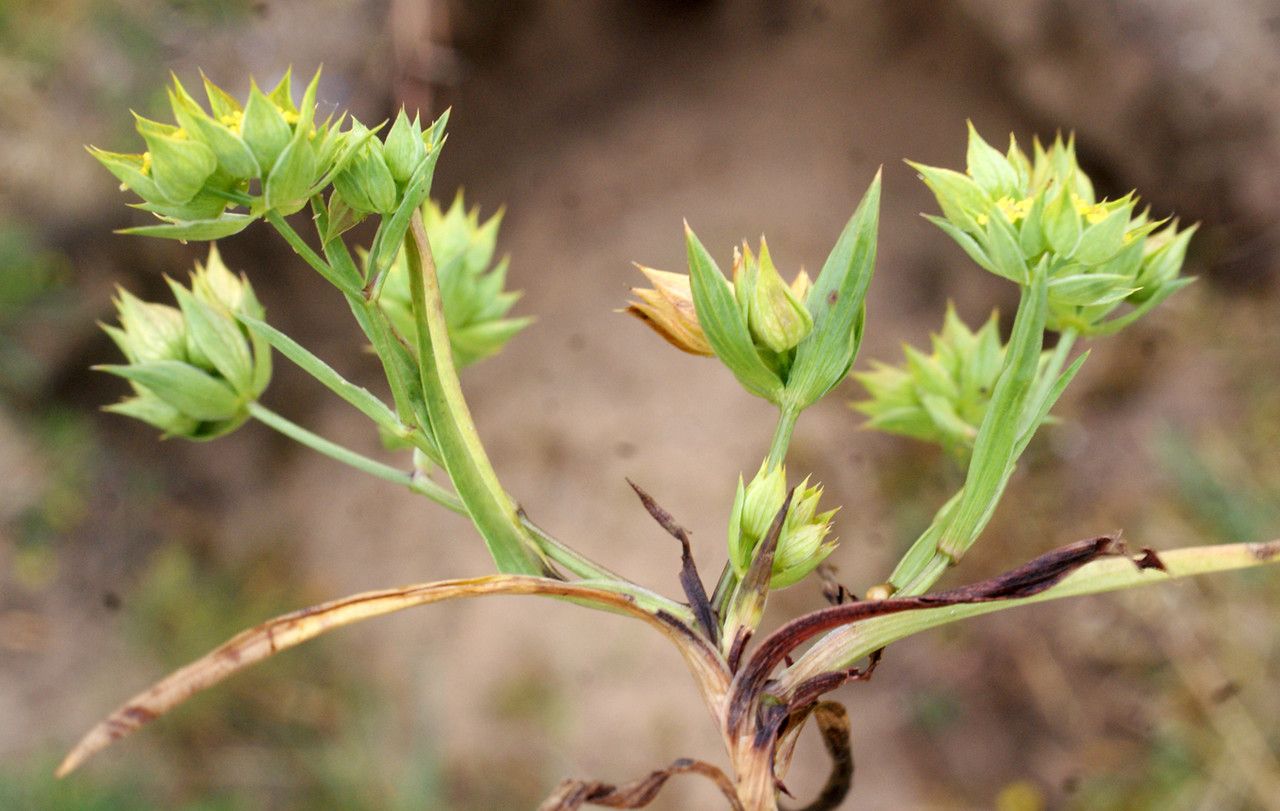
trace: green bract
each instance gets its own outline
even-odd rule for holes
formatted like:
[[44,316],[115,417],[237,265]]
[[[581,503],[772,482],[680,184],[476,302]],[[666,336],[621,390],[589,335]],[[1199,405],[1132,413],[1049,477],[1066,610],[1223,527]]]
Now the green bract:
[[[1114,332],[1133,322],[1191,280],[1178,277],[1193,227],[1179,231],[1176,222],[1154,221],[1137,208],[1138,198],[1132,193],[1116,200],[1097,200],[1090,178],[1078,167],[1073,140],[1056,139],[1047,151],[1036,140],[1031,160],[1023,153],[1012,136],[1006,154],[992,148],[970,124],[966,173],[911,163],[935,195],[944,215],[927,217],[953,239],[983,268],[1024,285],[1029,281],[1029,269],[1047,259],[1049,302],[1047,328],[1057,331],[1073,330],[1086,336]],[[1124,302],[1132,306],[1127,313],[1108,318]]]
[[[440,285],[442,299],[455,361],[460,368],[496,353],[517,333],[531,323],[531,317],[507,318],[507,314],[520,298],[520,292],[503,290],[509,263],[505,257],[492,265],[502,215],[501,211],[481,223],[478,208],[466,209],[462,195],[458,194],[448,209],[443,211],[435,201],[428,201],[422,212]],[[391,266],[379,303],[398,331],[413,346],[416,339],[416,325],[412,309],[407,261],[402,251]]]
[[[808,478],[797,487],[778,540],[769,587],[773,589],[785,588],[798,582],[815,569],[837,547],[837,542],[827,537],[831,529],[830,521],[837,510],[817,513],[817,507],[822,491],[821,486],[807,487]],[[728,543],[730,562],[738,577],[744,577],[760,545],[787,496],[785,469],[781,466],[771,466],[765,462],[750,483],[744,486],[740,477],[729,525]]]
[[261,320],[264,311],[247,280],[228,271],[214,246],[205,265],[197,264],[189,288],[168,280],[179,307],[143,302],[122,289],[116,301],[120,326],[102,326],[125,355],[127,364],[97,367],[130,380],[135,395],[106,409],[145,421],[169,435],[201,440],[214,438],[235,429],[249,417],[247,406],[259,396],[269,383],[271,372],[269,348],[261,338],[246,331],[236,320],[238,314]]
[[853,408],[869,416],[867,427],[939,443],[957,456],[964,456],[971,449],[985,414],[1004,361],[1005,349],[999,338],[997,314],[993,314],[981,328],[971,332],[949,303],[941,332],[931,336],[932,353],[927,355],[909,346],[904,346],[905,362],[898,366],[873,361],[872,371],[853,374],[867,391],[871,398],[853,404]]

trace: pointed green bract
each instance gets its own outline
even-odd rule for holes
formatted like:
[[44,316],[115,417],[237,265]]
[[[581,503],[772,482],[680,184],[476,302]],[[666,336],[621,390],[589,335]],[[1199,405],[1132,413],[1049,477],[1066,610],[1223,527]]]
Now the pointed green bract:
[[690,287],[699,323],[711,348],[748,391],[776,403],[782,394],[782,380],[760,357],[739,304],[729,283],[701,242],[686,223],[686,245],[690,274]]
[[[428,200],[421,210],[435,265],[455,364],[460,369],[499,352],[512,337],[532,322],[530,318],[511,318],[507,315],[519,298],[519,292],[503,291],[509,261],[504,259],[492,265],[501,217],[501,210],[481,223],[478,208],[467,209],[460,192],[448,209],[443,209],[434,201]],[[407,259],[402,251],[392,264],[378,303],[397,330],[412,346],[416,340],[416,324],[412,311]]]

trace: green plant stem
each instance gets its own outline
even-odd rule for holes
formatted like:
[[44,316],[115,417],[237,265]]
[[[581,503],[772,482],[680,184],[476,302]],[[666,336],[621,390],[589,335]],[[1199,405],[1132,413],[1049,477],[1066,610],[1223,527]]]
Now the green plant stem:
[[783,406],[780,410],[780,414],[771,443],[767,459],[770,468],[784,464],[794,428],[801,410],[788,406]]
[[1152,569],[1141,569],[1125,556],[1104,558],[1085,565],[1058,584],[1035,596],[897,613],[871,619],[831,631],[817,642],[790,667],[781,673],[776,695],[783,696],[807,679],[819,674],[848,668],[887,644],[929,629],[960,620],[1030,604],[1167,582],[1178,578],[1280,563],[1280,540],[1264,544],[1248,543],[1193,547],[1158,553],[1168,573]]
[[417,322],[419,376],[430,422],[447,471],[501,573],[546,575],[549,568],[519,522],[515,503],[502,487],[481,442],[463,395],[453,362],[439,287],[429,243],[420,212],[414,211],[405,241],[413,309]]
[[327,262],[308,245],[305,241],[287,222],[277,211],[271,210],[266,213],[265,218],[282,236],[298,255],[323,277],[345,294],[360,296],[361,292],[359,285],[345,279]]
[[458,496],[427,477],[406,472],[353,451],[316,434],[255,401],[247,405],[251,416],[292,439],[330,458],[376,477],[408,488],[455,512],[466,514],[466,509]]

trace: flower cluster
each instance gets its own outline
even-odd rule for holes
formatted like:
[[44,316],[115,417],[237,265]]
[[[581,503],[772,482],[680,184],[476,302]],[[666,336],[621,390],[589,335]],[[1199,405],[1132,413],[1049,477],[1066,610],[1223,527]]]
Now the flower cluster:
[[[459,193],[446,211],[431,199],[422,207],[423,218],[436,268],[455,363],[461,368],[498,352],[516,334],[530,323],[532,319],[506,317],[521,295],[518,291],[505,291],[504,287],[509,263],[506,257],[493,264],[496,242],[502,216],[500,211],[481,223],[478,207],[466,208]],[[402,250],[391,266],[379,303],[393,324],[411,346],[416,345],[416,323],[413,315],[406,258]],[[389,134],[388,145],[394,141]]]
[[[1073,139],[1057,138],[1047,151],[1037,139],[1030,159],[1012,137],[1006,154],[990,146],[970,124],[966,173],[912,163],[938,200],[944,216],[928,218],[951,237],[984,269],[1026,285],[1032,268],[1044,265],[1049,279],[1048,328],[1058,331],[1070,329],[1086,336],[1114,332],[1133,322],[1191,280],[1178,277],[1194,227],[1179,230],[1176,221],[1152,220],[1147,210],[1138,211],[1138,198],[1131,193],[1117,200],[1097,199],[1091,180],[1078,166]],[[1107,318],[1124,302],[1133,309],[1115,318]]]
[[[836,509],[818,514],[817,507],[822,491],[822,486],[809,487],[807,477],[795,490],[792,502],[783,523],[774,556],[770,588],[779,589],[795,584],[815,569],[837,547],[837,540],[828,537]],[[765,462],[750,483],[744,485],[740,476],[729,525],[728,545],[730,564],[740,578],[745,575],[777,514],[784,504],[787,496],[785,467],[778,465],[771,466]]]
[[120,326],[102,326],[126,357],[127,363],[96,367],[129,380],[135,395],[106,408],[158,427],[165,435],[205,440],[233,431],[249,417],[247,406],[261,395],[271,379],[270,348],[237,321],[238,313],[260,320],[265,313],[247,280],[229,271],[213,246],[205,264],[197,264],[189,288],[168,280],[178,306],[144,302],[121,289],[116,300]]
[[[205,77],[203,81],[208,110],[189,93],[175,76],[167,96],[176,122],[167,124],[136,116],[136,128],[146,144],[146,152],[131,154],[111,152],[91,147],[88,151],[144,202],[137,206],[158,216],[164,224],[131,229],[134,233],[183,239],[212,240],[237,233],[268,211],[288,216],[304,207],[313,196],[333,184],[341,201],[357,214],[393,211],[434,145],[433,133],[424,134],[418,120],[410,122],[402,110],[383,145],[367,127],[352,119],[344,131],[345,114],[316,122],[318,70],[298,103],[294,103],[290,71],[267,93],[253,83],[243,104]],[[247,207],[247,214],[227,210],[235,206]]]
[[875,361],[871,371],[853,374],[871,397],[867,400],[855,403],[853,408],[869,416],[867,427],[938,443],[957,456],[964,456],[972,446],[987,409],[1006,354],[998,333],[998,319],[995,313],[979,330],[971,331],[949,304],[941,332],[931,336],[932,354],[926,354],[910,346],[904,346],[905,361],[900,367]]

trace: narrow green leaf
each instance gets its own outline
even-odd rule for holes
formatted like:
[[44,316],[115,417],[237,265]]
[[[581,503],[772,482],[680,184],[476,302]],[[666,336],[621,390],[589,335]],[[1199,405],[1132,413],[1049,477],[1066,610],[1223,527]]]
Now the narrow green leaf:
[[256,218],[248,215],[225,213],[217,219],[192,221],[178,221],[159,225],[143,226],[120,230],[116,233],[174,239],[184,241],[212,241],[236,234],[248,227]]
[[1047,311],[1047,282],[1043,261],[1033,272],[1030,284],[1023,288],[1023,296],[1006,351],[1005,362],[977,436],[966,479],[963,497],[957,506],[954,518],[939,541],[939,550],[957,561],[965,553],[985,526],[1002,494],[1015,461],[1021,421],[1036,379]]
[[847,376],[859,348],[865,300],[876,259],[881,183],[881,172],[877,173],[834,246],[808,295],[806,304],[814,320],[813,330],[799,345],[787,382],[785,398],[798,409],[803,409],[822,397]]
[[993,199],[1016,194],[1018,190],[1018,179],[1017,172],[1006,157],[983,139],[970,121],[968,125],[967,174]]

